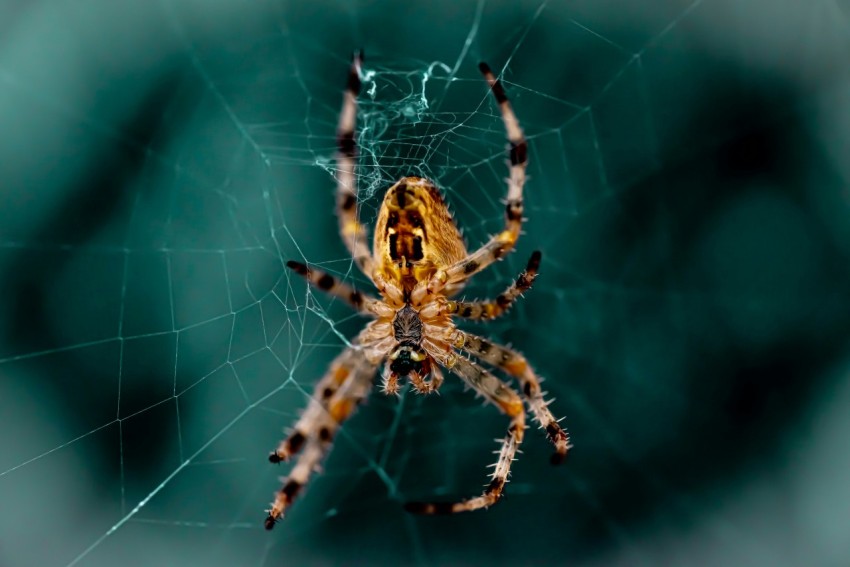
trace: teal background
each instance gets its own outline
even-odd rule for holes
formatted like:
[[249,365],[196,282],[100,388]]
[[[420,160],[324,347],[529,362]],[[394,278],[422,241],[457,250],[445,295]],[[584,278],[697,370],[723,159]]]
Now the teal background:
[[[850,157],[849,13],[842,3],[764,0],[517,2],[262,2],[165,0],[149,2],[90,0],[0,3],[0,560],[1,565],[532,565],[845,565],[850,558],[850,417]],[[520,271],[532,249],[543,250],[542,274],[524,300],[500,321],[467,327],[520,349],[538,369],[576,445],[565,466],[552,468],[543,432],[530,430],[503,502],[485,512],[438,519],[409,516],[400,507],[407,500],[463,498],[479,493],[506,420],[449,378],[439,396],[390,399],[375,393],[348,424],[323,468],[284,521],[268,534],[262,527],[263,513],[289,466],[272,467],[266,459],[332,358],[364,322],[345,307],[313,292],[282,267],[288,258],[316,264],[367,289],[338,239],[333,211],[334,130],[350,52],[360,46],[367,52],[360,120],[362,216],[372,222],[383,190],[403,174],[427,175],[443,187],[471,248],[500,228],[506,172],[502,123],[475,66],[483,58],[500,71],[531,145],[525,231],[516,253],[472,281],[466,297],[494,296]]]

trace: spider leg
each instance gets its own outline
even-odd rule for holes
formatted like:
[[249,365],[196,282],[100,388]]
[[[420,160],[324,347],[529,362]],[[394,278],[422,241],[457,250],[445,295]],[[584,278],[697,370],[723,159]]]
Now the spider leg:
[[297,453],[303,448],[311,433],[316,429],[315,425],[328,410],[328,404],[343,384],[355,374],[363,363],[362,355],[355,347],[347,347],[333,361],[325,375],[315,385],[310,402],[289,434],[269,456],[269,461],[273,463],[279,463],[287,460]]
[[471,320],[483,320],[494,319],[504,314],[522,294],[530,289],[537,276],[541,258],[541,252],[535,251],[531,256],[525,269],[509,287],[494,300],[468,302],[464,301],[448,301],[445,308],[447,313]]
[[[376,366],[370,362],[355,348],[350,347],[337,358],[329,373],[331,383],[339,381],[338,387],[324,402],[317,402],[315,398],[311,401],[311,405],[299,421],[302,441],[305,446],[303,453],[299,456],[289,475],[282,483],[282,488],[277,492],[265,522],[266,529],[270,530],[292,504],[298,494],[305,486],[331,448],[333,440],[342,423],[353,414],[354,410],[368,394]],[[346,367],[342,363],[336,364],[341,359],[349,364],[346,374],[341,377],[340,369]],[[322,386],[323,379],[317,387]],[[318,411],[310,411],[315,407]]]
[[509,475],[512,461],[522,441],[525,427],[525,413],[521,397],[506,384],[487,370],[462,357],[458,357],[451,370],[469,386],[481,394],[511,418],[511,424],[504,440],[489,484],[481,495],[464,501],[454,502],[413,502],[405,505],[405,509],[411,512],[425,514],[448,514],[475,510],[488,507],[496,503],[500,498]]
[[458,343],[463,342],[462,350],[470,353],[486,363],[499,368],[517,379],[520,383],[522,395],[535,418],[546,431],[547,436],[554,446],[556,451],[552,456],[552,464],[558,464],[562,462],[571,446],[568,433],[562,428],[549,409],[540,385],[540,380],[525,358],[521,354],[510,348],[497,344],[492,343],[481,337],[457,330],[458,338]]
[[404,305],[405,301],[405,294],[401,287],[394,282],[385,277],[380,271],[376,271],[372,275],[373,282],[378,290],[388,301],[397,305]]
[[318,467],[323,455],[322,447],[316,440],[310,439],[307,443],[307,448],[298,459],[290,474],[285,480],[281,489],[277,492],[271,509],[267,510],[268,515],[263,523],[267,531],[273,529],[277,521],[282,518],[285,511],[293,502],[295,498],[308,481],[314,469]]
[[369,364],[376,368],[394,343],[389,325],[378,321],[371,321],[353,342],[363,347],[353,346],[347,347],[332,361],[328,370],[315,386],[309,403],[290,433],[269,456],[269,462],[276,463],[287,460],[299,451],[304,445],[311,431],[315,429],[314,425],[328,410],[329,401],[345,382],[355,374],[362,365]]
[[374,264],[367,240],[367,227],[359,222],[356,209],[357,203],[357,183],[356,176],[357,144],[355,135],[357,108],[357,97],[361,88],[360,71],[362,60],[362,52],[354,53],[349,71],[347,85],[337,127],[337,153],[336,157],[337,171],[337,212],[341,237],[357,265],[365,275],[371,279]]
[[319,289],[339,298],[361,313],[367,313],[376,314],[380,311],[379,300],[358,290],[351,286],[342,282],[336,277],[323,270],[316,268],[309,268],[304,264],[291,260],[287,262],[287,267],[304,277],[311,284]]
[[412,295],[414,302],[421,302],[425,295],[438,291],[447,285],[463,281],[487,267],[513,249],[519,237],[523,218],[523,190],[526,178],[526,171],[528,160],[528,144],[500,80],[496,78],[487,64],[483,62],[478,65],[481,72],[488,83],[499,106],[509,142],[510,175],[507,181],[508,187],[505,212],[505,225],[503,231],[493,237],[477,250],[446,268],[438,270],[429,280],[417,286]]

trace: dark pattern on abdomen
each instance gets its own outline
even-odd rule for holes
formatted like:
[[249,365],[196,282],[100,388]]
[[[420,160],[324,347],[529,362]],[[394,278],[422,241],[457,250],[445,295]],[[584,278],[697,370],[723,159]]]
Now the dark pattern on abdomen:
[[410,262],[420,261],[424,258],[424,254],[422,242],[422,238],[407,232],[400,232],[389,236],[389,253],[392,260],[397,261],[403,258]]

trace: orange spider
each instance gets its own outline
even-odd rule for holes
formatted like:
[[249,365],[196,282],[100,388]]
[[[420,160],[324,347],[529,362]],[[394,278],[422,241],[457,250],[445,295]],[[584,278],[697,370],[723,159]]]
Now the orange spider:
[[[503,314],[535,280],[541,259],[541,252],[533,252],[523,273],[495,301],[456,301],[449,299],[472,277],[512,250],[520,234],[528,145],[502,86],[485,62],[478,65],[499,105],[510,144],[510,168],[504,230],[474,252],[468,253],[455,223],[438,189],[427,178],[405,177],[389,188],[382,202],[374,235],[373,252],[367,245],[367,228],[357,219],[356,155],[355,126],[362,54],[354,54],[337,131],[337,210],[341,235],[356,264],[374,284],[383,299],[366,295],[323,271],[290,260],[286,265],[320,289],[344,300],[361,313],[375,317],[339,356],[316,386],[312,399],[290,433],[268,459],[275,464],[301,453],[268,512],[265,527],[270,530],[295,499],[330,448],[338,429],[368,393],[377,367],[386,361],[382,389],[387,394],[398,394],[400,378],[407,378],[415,390],[424,394],[435,392],[443,382],[441,367],[448,369],[512,419],[488,486],[480,496],[459,502],[409,503],[405,509],[424,514],[453,513],[485,508],[500,500],[514,457],[526,431],[524,402],[556,448],[552,461],[559,464],[571,446],[568,435],[548,409],[537,375],[520,353],[455,328],[452,316],[475,320],[493,319]],[[463,351],[519,380],[520,394],[485,368],[459,355]]]

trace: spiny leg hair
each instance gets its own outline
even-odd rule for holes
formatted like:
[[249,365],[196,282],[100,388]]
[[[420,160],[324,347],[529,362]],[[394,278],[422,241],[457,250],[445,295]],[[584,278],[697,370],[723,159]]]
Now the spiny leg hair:
[[525,427],[525,411],[520,396],[501,380],[481,366],[477,365],[462,357],[458,357],[451,371],[461,378],[467,385],[483,396],[511,418],[511,424],[504,439],[488,486],[481,495],[467,500],[456,502],[412,502],[405,505],[406,511],[422,514],[449,514],[486,508],[496,503],[501,497],[509,476],[511,464],[523,438]]
[[341,299],[360,313],[373,313],[372,309],[379,300],[358,290],[351,286],[342,282],[338,278],[323,270],[309,267],[304,264],[291,260],[286,263],[287,267],[306,279],[309,283],[317,288]]
[[425,295],[434,293],[449,284],[465,280],[487,267],[513,249],[520,235],[523,217],[523,188],[525,183],[528,158],[528,144],[500,80],[496,78],[488,65],[483,62],[478,65],[481,72],[487,81],[499,106],[510,145],[509,154],[510,164],[505,214],[505,226],[502,232],[494,236],[485,244],[465,258],[446,268],[438,270],[428,281],[420,283],[412,295],[414,301],[421,301]]
[[497,318],[506,313],[517,299],[525,292],[530,290],[537,276],[541,258],[541,251],[534,251],[527,264],[526,268],[508,288],[494,300],[478,301],[469,302],[465,301],[449,301],[446,305],[446,312],[464,318],[474,320],[488,320]]
[[315,424],[328,410],[328,405],[331,399],[345,382],[351,377],[362,362],[362,354],[357,351],[355,347],[347,347],[332,362],[328,370],[315,386],[309,403],[289,434],[269,456],[269,461],[273,463],[279,463],[287,460],[300,451],[315,428]]
[[501,369],[519,381],[522,395],[535,418],[546,432],[547,436],[556,449],[550,461],[554,464],[561,464],[571,446],[568,433],[562,428],[547,406],[552,400],[547,401],[543,398],[545,394],[541,389],[540,380],[524,356],[516,351],[505,346],[493,343],[481,337],[461,331],[457,331],[462,350],[475,356],[485,363]]
[[427,395],[438,391],[444,380],[444,378],[440,368],[437,364],[431,367],[431,372],[430,379],[426,380],[425,377],[413,371],[410,375],[410,380],[413,388],[417,393]]
[[368,244],[368,228],[359,222],[357,212],[358,192],[356,174],[358,149],[356,139],[357,100],[361,86],[360,71],[363,58],[362,51],[358,51],[353,56],[349,71],[347,84],[337,129],[337,153],[336,157],[337,171],[337,214],[341,236],[356,264],[367,277],[371,278],[374,267],[374,262]]
[[[352,415],[355,409],[369,393],[375,369],[355,348],[349,347],[341,356],[336,359],[327,376],[320,383],[317,388],[330,376],[335,374],[339,378],[338,372],[345,361],[350,365],[339,386],[326,400],[318,401],[315,396],[296,428],[306,440],[304,451],[297,459],[289,475],[282,482],[282,488],[277,492],[264,524],[267,530],[271,530],[292,504],[298,494],[305,486],[331,448],[333,440],[342,423]],[[312,407],[319,410],[311,412]],[[304,419],[309,414],[309,421]]]

